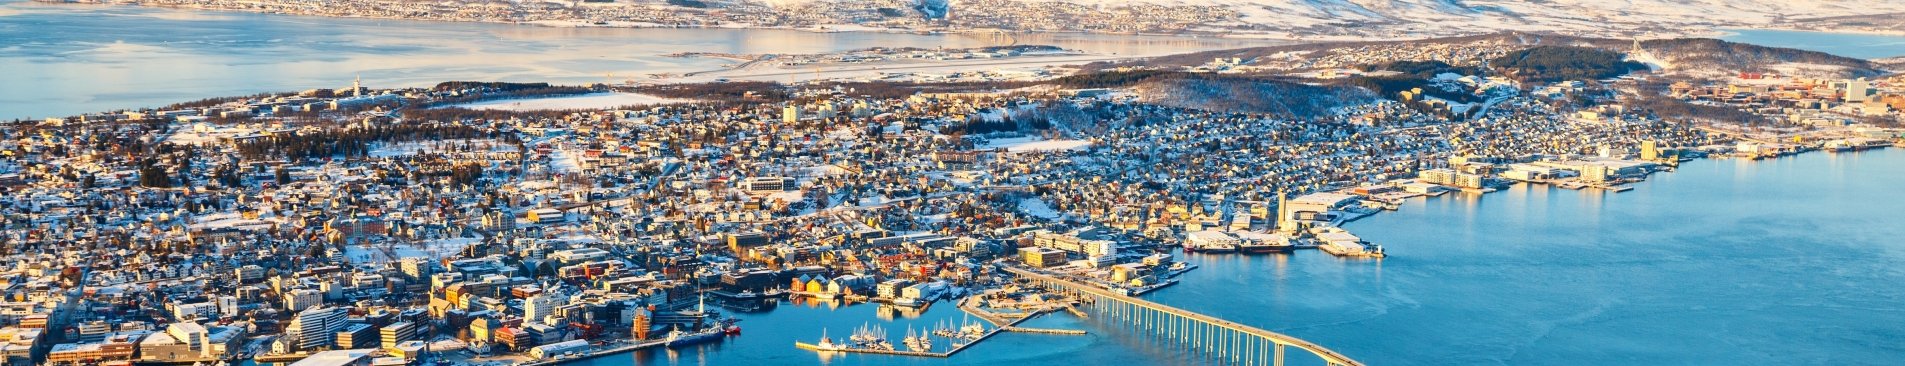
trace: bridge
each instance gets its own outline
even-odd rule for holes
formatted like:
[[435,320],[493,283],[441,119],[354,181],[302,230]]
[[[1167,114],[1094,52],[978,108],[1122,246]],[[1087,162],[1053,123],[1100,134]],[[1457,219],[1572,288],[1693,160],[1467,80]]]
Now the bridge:
[[1086,303],[1086,308],[1101,314],[1107,319],[1125,322],[1138,329],[1181,342],[1214,358],[1230,364],[1283,366],[1286,347],[1295,347],[1319,357],[1330,366],[1363,366],[1360,362],[1316,344],[1294,337],[1249,326],[1128,296],[1105,289],[1015,267],[1005,266],[1005,270],[1029,281],[1034,285],[1080,298]]

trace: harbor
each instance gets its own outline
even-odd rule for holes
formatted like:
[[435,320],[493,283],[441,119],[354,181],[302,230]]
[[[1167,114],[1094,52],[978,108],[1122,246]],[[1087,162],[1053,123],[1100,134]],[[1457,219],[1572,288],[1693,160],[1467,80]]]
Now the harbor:
[[628,343],[611,347],[598,349],[588,352],[575,354],[570,356],[548,359],[532,361],[520,364],[522,366],[545,366],[562,364],[619,354],[645,349],[665,346],[667,340],[653,340],[648,341]]
[[[999,313],[981,309],[977,296],[957,300],[957,307],[969,316],[978,318],[985,323],[966,320],[956,329],[941,325],[933,329],[915,334],[911,328],[902,342],[909,348],[904,350],[893,348],[882,329],[861,327],[845,342],[836,342],[824,333],[817,343],[795,342],[795,348],[823,353],[851,353],[942,358],[950,357],[997,335],[1006,332],[1059,335],[1085,335],[1089,332],[1082,330],[1020,327],[1021,324],[1043,315],[1063,309],[1084,318],[1083,313],[1069,305],[1058,306],[1046,304],[1034,311],[1018,313]],[[930,351],[934,336],[952,341],[952,348],[942,352]],[[992,325],[988,329],[984,323]]]

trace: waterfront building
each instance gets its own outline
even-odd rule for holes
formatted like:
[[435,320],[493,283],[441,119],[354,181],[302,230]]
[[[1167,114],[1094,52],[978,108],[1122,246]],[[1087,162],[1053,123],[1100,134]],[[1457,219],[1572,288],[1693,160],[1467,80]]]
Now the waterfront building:
[[336,347],[349,349],[372,348],[378,347],[379,337],[375,328],[371,324],[353,323],[346,326],[334,335]]
[[545,292],[525,298],[523,304],[524,317],[526,323],[538,323],[543,322],[545,318],[553,314],[557,308],[568,304],[563,296]]
[[883,298],[898,298],[903,292],[905,288],[914,282],[902,279],[892,279],[880,283],[876,287],[876,296]]
[[576,354],[587,351],[590,346],[586,340],[572,340],[570,341],[561,342],[545,345],[537,346],[529,349],[528,354],[533,359],[545,360],[567,355]]
[[1065,252],[1051,248],[1039,247],[1030,247],[1026,248],[1020,248],[1021,260],[1025,264],[1034,268],[1044,268],[1061,265],[1065,264],[1067,260]]
[[1047,248],[1079,254],[1085,257],[1113,256],[1117,255],[1115,242],[1107,240],[1086,240],[1074,235],[1059,234],[1046,230],[1037,230],[1029,233],[1033,245],[1038,247]]
[[300,312],[294,316],[286,329],[285,336],[292,338],[297,349],[302,350],[314,350],[327,348],[335,345],[336,333],[345,328],[346,322],[347,309],[343,308],[323,307],[314,307]]

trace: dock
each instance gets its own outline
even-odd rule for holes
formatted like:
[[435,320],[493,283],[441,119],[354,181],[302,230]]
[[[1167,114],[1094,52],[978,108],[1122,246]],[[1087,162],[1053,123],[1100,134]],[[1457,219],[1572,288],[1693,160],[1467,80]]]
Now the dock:
[[[944,352],[927,352],[857,348],[823,349],[817,345],[795,341],[796,348],[818,352],[832,352],[924,357],[947,358],[994,336],[1000,333],[1011,331],[1015,332],[1049,334],[1082,335],[1087,333],[1081,330],[1073,330],[1017,327],[1017,325],[1043,314],[1052,310],[1044,310],[1030,313],[1009,322],[995,323],[995,327],[972,341],[961,344],[956,343],[954,347]],[[966,304],[962,301],[960,308],[973,313],[988,321],[1002,321],[1005,319],[996,319],[986,312],[975,309],[968,309]]]
[[1081,319],[1090,319],[1089,315],[1071,305],[1066,305],[1064,308],[1067,312]]
[[605,356],[635,351],[636,350],[661,346],[667,342],[664,340],[649,340],[651,341],[639,342],[611,348],[594,350],[594,351],[576,356],[571,357],[530,361],[516,366],[542,366],[553,365]]
[[254,358],[254,362],[263,363],[282,363],[298,361],[310,356],[312,354],[306,353],[296,353],[292,354],[259,355]]
[[943,353],[926,352],[893,350],[869,349],[855,348],[829,349],[823,349],[816,345],[795,341],[796,348],[821,352],[839,352],[860,353],[903,356],[932,357],[944,358],[950,356],[951,352]]
[[999,326],[1012,323],[1014,322],[1003,317],[990,312],[979,309],[972,302],[978,301],[979,297],[973,296],[960,301],[958,305],[960,309],[981,319],[991,323],[995,326]]

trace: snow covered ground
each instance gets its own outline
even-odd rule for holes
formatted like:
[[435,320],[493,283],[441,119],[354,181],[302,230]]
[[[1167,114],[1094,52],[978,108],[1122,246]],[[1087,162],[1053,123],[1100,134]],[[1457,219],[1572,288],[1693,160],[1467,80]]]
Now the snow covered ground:
[[[1246,37],[1256,35],[1310,39],[1338,38],[1348,32],[1366,38],[1410,38],[1449,35],[1452,31],[1473,34],[1508,30],[1529,31],[1666,33],[1671,34],[1700,34],[1726,27],[1774,25],[1796,19],[1881,14],[1905,12],[1905,1],[1885,0],[1527,0],[1011,0],[1020,4],[969,11],[978,13],[1037,11],[1041,4],[1060,3],[1091,7],[1107,13],[1122,7],[1140,5],[1205,8],[1196,10],[1179,9],[1199,14],[1215,8],[1235,14],[1238,18],[1196,25],[1192,28]],[[770,0],[782,4],[821,2],[850,3],[856,0]],[[952,13],[961,13],[962,3],[953,2]]]
[[582,170],[580,162],[574,154],[564,149],[556,149],[550,154],[551,167],[555,172],[564,174],[580,172]]
[[445,257],[461,252],[465,247],[480,242],[483,238],[450,238],[423,241],[415,243],[403,243],[389,244],[389,250],[387,255],[383,244],[373,244],[369,246],[361,245],[348,245],[345,249],[345,256],[354,264],[381,263],[406,258],[416,257],[433,259]]
[[1057,219],[1062,215],[1051,207],[1047,203],[1036,197],[1029,197],[1022,200],[1018,203],[1018,208],[1028,215],[1035,217],[1046,219]]
[[595,93],[583,95],[545,98],[496,100],[456,105],[454,107],[482,110],[496,110],[519,111],[588,109],[603,109],[624,106],[662,104],[691,103],[695,100],[666,98],[634,93]]
[[1090,141],[1068,139],[1056,140],[1047,140],[1037,137],[1020,137],[991,140],[981,148],[986,149],[994,149],[1003,148],[1010,152],[1030,152],[1053,151],[1062,151],[1082,149],[1091,145]]

